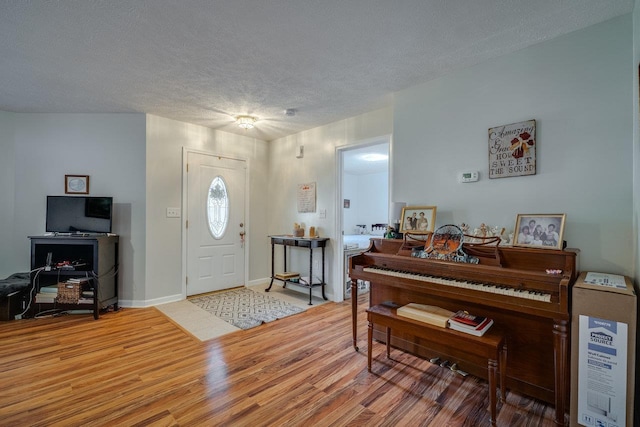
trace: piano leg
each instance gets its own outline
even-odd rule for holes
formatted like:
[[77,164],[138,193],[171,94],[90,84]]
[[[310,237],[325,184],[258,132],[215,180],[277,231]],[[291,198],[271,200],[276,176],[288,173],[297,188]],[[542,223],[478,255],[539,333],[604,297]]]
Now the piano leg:
[[390,358],[390,347],[391,333],[391,329],[390,327],[386,327],[386,357],[389,358]]
[[[497,368],[498,362],[493,359],[488,359],[488,374],[489,396],[490,414],[490,418],[491,426],[496,426],[496,392]],[[501,369],[505,369],[502,366]]]
[[[353,345],[355,351],[359,351],[357,344],[357,325],[358,293],[358,287],[356,283],[352,280],[351,281],[350,287],[351,291],[352,309],[352,323]],[[371,329],[369,333],[372,333]]]
[[507,343],[505,342],[502,349],[500,356],[500,384],[501,394],[500,399],[502,402],[506,402],[506,377],[507,355]]
[[567,382],[568,368],[567,364],[568,348],[568,321],[555,319],[553,332],[554,336],[554,354],[555,376],[555,424],[559,426],[565,426],[565,413],[567,389]]
[[[367,351],[368,355],[367,354],[368,360],[368,372],[371,372],[372,360],[372,350],[373,328],[373,323],[369,321],[368,326],[368,347]],[[356,346],[356,350],[357,352],[357,348]]]

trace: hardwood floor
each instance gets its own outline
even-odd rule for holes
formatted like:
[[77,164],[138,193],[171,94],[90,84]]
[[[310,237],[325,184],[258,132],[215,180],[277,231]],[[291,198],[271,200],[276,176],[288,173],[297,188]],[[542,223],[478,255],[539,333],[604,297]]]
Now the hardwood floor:
[[[450,371],[398,350],[392,350],[392,360],[384,357],[384,344],[374,343],[373,374],[366,371],[366,315],[359,315],[359,352],[354,351],[351,340],[350,308],[348,303],[329,303],[272,323],[205,342],[201,342],[187,334],[154,308],[128,309],[105,314],[98,320],[82,315],[43,319],[0,322],[0,426],[282,426],[489,426],[487,382],[470,376],[465,379]],[[507,401],[498,405],[498,426],[553,426],[553,408],[532,399],[507,391]],[[360,309],[364,310],[364,300],[360,300]]]

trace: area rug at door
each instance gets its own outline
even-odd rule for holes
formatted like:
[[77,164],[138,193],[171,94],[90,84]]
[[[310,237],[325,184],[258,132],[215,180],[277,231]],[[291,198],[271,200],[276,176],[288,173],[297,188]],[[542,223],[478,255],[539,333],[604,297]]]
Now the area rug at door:
[[247,329],[304,311],[304,309],[261,293],[245,288],[240,288],[204,296],[189,298],[190,302],[219,318],[241,329]]

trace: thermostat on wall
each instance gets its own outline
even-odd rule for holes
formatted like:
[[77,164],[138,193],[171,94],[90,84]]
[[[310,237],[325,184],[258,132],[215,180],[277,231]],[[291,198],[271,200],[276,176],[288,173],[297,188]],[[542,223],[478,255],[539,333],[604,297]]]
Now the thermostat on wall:
[[460,182],[465,183],[478,181],[479,177],[479,173],[476,171],[472,172],[462,172],[460,175]]

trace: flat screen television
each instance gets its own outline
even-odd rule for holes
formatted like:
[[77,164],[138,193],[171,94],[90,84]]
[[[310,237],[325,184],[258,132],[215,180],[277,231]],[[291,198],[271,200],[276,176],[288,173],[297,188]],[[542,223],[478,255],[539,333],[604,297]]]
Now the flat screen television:
[[65,196],[47,196],[46,221],[46,231],[57,233],[111,233],[112,229],[112,213],[113,197]]

